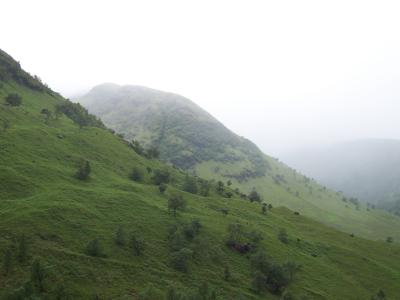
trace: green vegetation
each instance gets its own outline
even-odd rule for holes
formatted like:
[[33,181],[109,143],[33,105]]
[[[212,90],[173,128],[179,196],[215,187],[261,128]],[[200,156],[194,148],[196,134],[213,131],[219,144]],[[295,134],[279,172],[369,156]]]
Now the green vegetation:
[[[0,119],[7,119],[13,126],[0,134],[0,250],[3,269],[11,261],[11,268],[7,275],[0,274],[0,299],[178,299],[201,296],[205,299],[275,299],[291,295],[296,298],[323,299],[369,299],[382,290],[389,300],[400,294],[400,266],[396,263],[400,249],[397,243],[387,244],[384,239],[373,241],[344,233],[277,205],[269,198],[280,199],[282,189],[277,188],[265,195],[256,187],[265,200],[274,204],[266,216],[260,213],[262,204],[256,201],[252,202],[234,190],[238,181],[232,180],[232,187],[222,185],[222,191],[217,191],[217,181],[197,180],[200,194],[202,182],[209,187],[207,196],[183,191],[186,174],[155,159],[149,159],[133,150],[128,143],[108,130],[94,125],[80,127],[69,117],[63,113],[46,124],[41,113],[44,108],[54,112],[56,106],[67,101],[51,91],[34,89],[13,79],[7,74],[1,74],[6,79],[0,92],[0,100],[10,93],[18,93],[24,100],[20,107],[0,106]],[[266,268],[255,267],[248,258],[263,252],[268,254],[265,259]],[[142,182],[132,181],[129,176],[134,168],[153,171],[145,173]],[[75,174],[90,161],[89,180],[79,180]],[[283,227],[291,238],[285,245],[276,237]],[[160,194],[161,184],[169,186]],[[259,285],[253,286],[256,277]],[[385,236],[393,236],[389,231]]]
[[[186,98],[177,95],[135,86],[120,86],[112,84],[105,84],[97,87],[79,100],[92,112],[101,117],[105,124],[130,139],[134,139],[134,148],[138,148],[143,155],[145,147],[157,147],[160,152],[160,158],[194,175],[217,182],[216,192],[223,197],[230,198],[236,193],[244,200],[249,199],[256,202],[265,201],[274,206],[283,206],[345,232],[373,240],[384,240],[388,236],[393,236],[395,242],[400,240],[400,218],[394,214],[398,211],[393,205],[387,205],[393,214],[388,214],[379,209],[373,209],[371,205],[367,206],[353,197],[344,202],[342,194],[323,187],[312,179],[304,176],[275,159],[265,155],[251,142],[234,134],[206,112]],[[210,190],[206,181],[196,181],[197,192],[194,178],[190,177],[184,183],[184,190],[207,196]],[[381,175],[381,180],[385,180],[385,176]],[[111,99],[119,101],[107,101]],[[370,173],[366,169],[365,174]]]

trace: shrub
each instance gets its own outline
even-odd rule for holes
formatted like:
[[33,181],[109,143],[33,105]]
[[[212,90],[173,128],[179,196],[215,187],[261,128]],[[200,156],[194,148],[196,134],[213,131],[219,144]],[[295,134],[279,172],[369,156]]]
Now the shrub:
[[142,255],[143,252],[145,248],[145,242],[143,238],[142,237],[138,237],[135,235],[133,235],[131,239],[131,247],[133,250],[134,255],[138,256]]
[[25,262],[28,256],[28,243],[25,235],[23,233],[18,239],[18,246],[17,255],[18,261],[22,263]]
[[184,210],[186,206],[186,202],[180,194],[175,194],[170,197],[168,201],[168,211],[171,212],[172,210],[174,217],[176,217],[176,214],[177,210]]
[[188,240],[192,240],[199,232],[201,227],[200,221],[196,219],[191,222],[192,223],[187,224],[183,227],[183,231],[185,235],[185,236]]
[[140,168],[134,167],[131,172],[129,177],[134,181],[139,182],[141,182],[143,179],[143,174],[141,170],[139,169]]
[[162,183],[159,185],[159,189],[160,193],[164,193],[166,190],[167,189],[167,185],[166,185],[163,183]]
[[36,259],[33,263],[31,267],[31,281],[35,287],[40,291],[38,292],[43,292],[44,290],[44,281],[46,277],[46,273],[44,267],[43,267],[38,259]]
[[280,229],[279,233],[278,234],[278,239],[283,243],[287,244],[289,242],[288,237],[287,231],[284,229]]
[[389,237],[386,238],[386,242],[389,243],[393,243],[393,238],[389,236]]
[[183,186],[183,190],[190,193],[195,194],[197,194],[198,190],[196,178],[186,175],[185,180]]
[[103,251],[99,240],[97,239],[93,239],[95,240],[90,241],[87,246],[86,249],[86,254],[87,254],[91,256],[97,257],[102,256]]
[[86,180],[88,179],[91,172],[91,169],[89,161],[85,160],[82,160],[75,175],[76,178],[80,180]]
[[254,188],[249,195],[248,198],[251,202],[255,202],[253,201],[260,202],[261,200],[261,198],[257,191]]
[[267,204],[265,203],[264,202],[261,208],[262,215],[263,213],[265,215],[267,212]]
[[189,261],[193,255],[193,251],[187,248],[183,248],[179,250],[172,253],[171,261],[172,265],[176,270],[184,272],[188,272],[188,267]]
[[85,126],[89,126],[101,128],[105,128],[105,127],[101,120],[93,115],[89,114],[87,110],[82,106],[78,103],[74,103],[69,100],[61,104],[58,104],[55,109],[58,115],[62,113],[66,115],[70,119],[81,128]]
[[2,131],[5,132],[10,128],[10,122],[7,120],[2,120]]
[[156,170],[152,173],[154,174],[152,178],[154,183],[157,185],[159,185],[162,183],[168,184],[170,181],[170,174],[168,170],[167,169],[164,169],[160,170]]
[[124,230],[122,226],[119,226],[115,234],[115,243],[119,246],[124,246],[126,242],[126,235]]
[[6,104],[7,104],[14,107],[19,106],[22,104],[22,99],[20,95],[15,93],[10,93],[6,98]]
[[7,249],[4,254],[3,259],[3,271],[5,275],[8,275],[10,273],[12,266],[12,253],[10,249]]

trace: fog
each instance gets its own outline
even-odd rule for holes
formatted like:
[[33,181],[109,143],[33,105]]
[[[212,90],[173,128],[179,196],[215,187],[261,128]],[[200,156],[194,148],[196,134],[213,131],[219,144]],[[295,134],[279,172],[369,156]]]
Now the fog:
[[2,1],[0,47],[17,59],[26,70],[41,77],[50,87],[68,97],[74,97],[103,82],[143,85],[184,95],[200,105],[237,133],[253,140],[267,153],[278,157],[283,153],[305,146],[316,145],[361,138],[400,138],[400,101],[400,34],[400,4],[395,1],[190,1],[13,1]]

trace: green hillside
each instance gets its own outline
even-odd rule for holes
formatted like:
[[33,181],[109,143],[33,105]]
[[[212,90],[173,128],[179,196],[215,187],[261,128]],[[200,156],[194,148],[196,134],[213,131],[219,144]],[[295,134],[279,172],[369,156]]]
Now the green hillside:
[[[0,277],[0,297],[7,299],[313,299],[369,299],[382,289],[390,300],[400,294],[400,267],[397,263],[400,252],[398,244],[368,240],[340,232],[282,207],[274,207],[262,213],[263,204],[242,199],[226,186],[222,194],[211,181],[208,196],[184,192],[189,178],[201,187],[206,181],[185,174],[154,159],[148,159],[136,153],[128,143],[105,128],[100,121],[87,114],[82,108],[65,100],[25,73],[5,54],[0,52],[1,79],[0,106],[0,251],[2,262]],[[187,203],[185,210],[179,210],[176,217],[166,209],[174,195],[181,195]],[[162,194],[153,177],[160,174],[157,170],[168,171],[172,177]],[[25,82],[16,81],[15,76],[24,76],[40,88],[34,88]],[[273,287],[284,282],[286,287],[282,294],[273,293]],[[86,169],[86,160],[90,163],[90,176],[83,180]],[[247,243],[251,249],[246,253],[239,253]],[[298,269],[289,281],[289,270]],[[185,293],[187,297],[179,297],[172,292]],[[21,97],[21,103],[9,101]],[[263,258],[260,252],[265,252],[268,258]],[[228,199],[227,192],[232,192],[233,196]],[[251,284],[256,277],[258,285]]]
[[276,160],[264,154],[251,142],[233,133],[206,112],[189,100],[181,96],[138,86],[120,86],[113,84],[104,84],[94,88],[86,95],[78,99],[82,104],[104,121],[106,125],[123,134],[129,140],[133,138],[144,144],[158,147],[164,160],[205,178],[232,182],[232,187],[248,193],[254,189],[259,192],[266,201],[275,205],[282,205],[340,230],[374,240],[383,240],[392,235],[396,241],[400,241],[400,218],[358,203],[320,185]]

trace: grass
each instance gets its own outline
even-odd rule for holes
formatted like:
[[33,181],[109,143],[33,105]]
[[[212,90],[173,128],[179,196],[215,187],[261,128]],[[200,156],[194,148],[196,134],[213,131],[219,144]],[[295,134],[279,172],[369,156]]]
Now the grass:
[[[144,159],[129,148],[124,141],[106,130],[86,127],[81,129],[64,116],[46,124],[40,112],[44,107],[53,110],[55,104],[65,100],[58,96],[32,90],[8,81],[0,90],[0,99],[11,92],[18,92],[23,98],[23,106],[13,108],[0,104],[0,119],[10,120],[11,128],[0,134],[0,255],[11,247],[13,251],[13,268],[9,275],[0,274],[0,295],[17,288],[29,280],[30,264],[39,257],[46,267],[45,292],[41,295],[43,299],[53,299],[56,287],[65,286],[72,299],[94,299],[96,294],[102,299],[139,299],[139,294],[151,285],[159,291],[159,299],[172,284],[181,290],[197,289],[204,281],[217,291],[218,299],[239,299],[240,294],[246,299],[280,299],[268,292],[258,295],[251,289],[251,273],[248,255],[242,255],[225,246],[228,225],[239,222],[248,230],[261,231],[263,238],[261,246],[276,262],[295,261],[303,266],[287,289],[299,298],[303,296],[309,299],[368,299],[382,288],[391,300],[400,294],[400,267],[397,263],[400,252],[398,245],[354,237],[306,217],[283,207],[275,207],[265,215],[261,214],[261,205],[236,198],[221,198],[213,191],[208,198],[182,192],[188,207],[175,218],[167,212],[168,195],[178,191],[179,183],[184,177],[183,173],[170,168],[177,183],[168,186],[166,194],[162,194],[150,182],[148,173],[143,184],[129,180],[128,175],[134,166],[157,168],[165,167],[160,161]],[[168,227],[175,223],[190,222],[195,217],[203,226],[198,237],[189,245],[195,252],[188,274],[176,271],[170,265],[171,253],[167,243]],[[114,234],[121,225],[127,232],[141,235],[147,244],[143,256],[135,256],[128,247],[119,247],[114,242]],[[92,169],[91,179],[83,183],[73,177],[80,159],[89,159]],[[24,264],[16,262],[17,238],[23,234],[28,238],[29,258]],[[85,254],[87,242],[99,238],[104,250],[104,257],[92,257]],[[271,184],[271,199],[264,199],[275,204],[287,196]],[[289,235],[289,244],[284,244],[276,238],[280,228],[285,228]],[[229,282],[223,279],[225,265],[230,265],[233,279]],[[298,199],[298,203],[305,202],[304,207],[318,207],[314,202]],[[220,212],[223,208],[230,210],[226,216]]]

